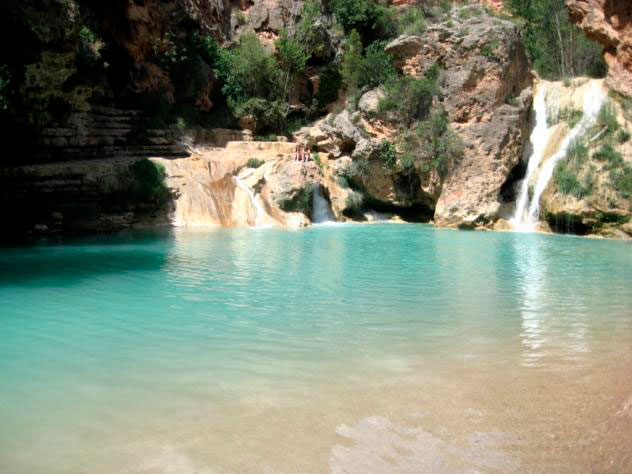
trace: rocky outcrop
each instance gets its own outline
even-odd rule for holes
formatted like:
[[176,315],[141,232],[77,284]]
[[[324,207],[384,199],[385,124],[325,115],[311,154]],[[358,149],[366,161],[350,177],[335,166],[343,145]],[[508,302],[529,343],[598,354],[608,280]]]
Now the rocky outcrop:
[[608,66],[608,73],[607,82],[610,87],[623,95],[632,96],[632,3],[625,1],[597,0],[566,0],[566,4],[569,10],[571,18],[589,37],[604,45],[604,57]]
[[396,59],[397,67],[407,74],[418,76],[425,74],[436,63],[444,72],[439,79],[441,99],[453,127],[465,144],[464,158],[448,172],[436,205],[434,218],[436,225],[454,227],[474,227],[491,225],[498,217],[502,202],[500,192],[510,173],[519,163],[528,128],[528,113],[531,102],[530,84],[531,80],[526,56],[521,43],[519,30],[513,23],[485,15],[464,20],[455,15],[448,21],[432,26],[420,37],[402,37],[386,46]]

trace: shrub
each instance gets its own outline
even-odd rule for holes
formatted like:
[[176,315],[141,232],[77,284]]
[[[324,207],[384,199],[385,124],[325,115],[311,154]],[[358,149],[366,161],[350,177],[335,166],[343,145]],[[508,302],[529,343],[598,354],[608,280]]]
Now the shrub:
[[617,138],[619,142],[619,143],[623,144],[627,142],[631,138],[631,134],[627,131],[628,130],[622,129],[619,133]]
[[418,172],[426,174],[434,170],[441,176],[445,175],[449,164],[460,159],[464,150],[464,146],[461,140],[449,126],[447,114],[442,110],[435,110],[423,121],[419,123],[415,130],[406,132],[402,137],[402,147],[404,151],[404,164],[411,168],[410,162],[414,162],[414,167]]
[[145,158],[132,163],[129,168],[134,181],[134,197],[139,201],[154,205],[158,207],[164,205],[170,194],[168,189],[164,182],[164,179],[166,175],[164,167],[160,164],[156,164],[148,159]]
[[623,165],[623,158],[621,154],[613,148],[610,144],[606,143],[596,152],[592,155],[595,159],[606,162],[607,169],[610,169]]
[[578,163],[584,162],[588,158],[588,154],[589,150],[582,140],[577,139],[570,143],[567,153],[567,158],[570,160],[574,160]]
[[410,125],[413,121],[426,118],[432,106],[433,98],[436,93],[436,87],[434,81],[427,79],[416,79],[409,76],[402,76],[400,77],[395,77],[385,83],[385,95],[380,101],[378,107],[378,113],[389,120],[401,122],[405,125]]
[[395,147],[389,140],[383,140],[378,150],[378,156],[381,161],[388,166],[392,167],[396,164],[397,160],[397,155]]
[[618,170],[614,172],[611,172],[611,178],[613,182],[614,187],[619,193],[623,198],[630,199],[632,196],[632,167],[626,163]]
[[359,79],[359,86],[364,87],[373,88],[385,83],[387,79],[395,75],[395,71],[392,58],[384,49],[385,44],[382,42],[375,42],[367,47],[364,60],[361,69],[361,75]]
[[254,97],[237,104],[233,106],[234,114],[238,117],[244,117],[251,116],[255,118],[256,122],[256,130],[282,130],[286,123],[286,117],[289,110],[288,104],[280,100],[269,101],[263,98]]
[[342,78],[338,69],[334,66],[329,66],[322,71],[315,99],[317,108],[320,110],[324,108],[329,104],[337,100],[338,96],[338,92],[341,86]]
[[571,169],[567,160],[565,159],[560,162],[555,169],[554,174],[554,183],[558,191],[564,194],[574,196],[580,199],[584,197],[592,192],[592,183],[588,186],[582,185],[575,174]]
[[346,52],[342,63],[341,74],[350,96],[357,99],[360,91],[365,88],[373,88],[384,83],[395,74],[392,57],[384,50],[384,43],[380,42],[375,42],[367,47],[365,56],[362,55],[362,46],[359,35],[354,31],[352,31],[346,43]]
[[610,135],[616,132],[619,128],[619,126],[616,115],[616,110],[613,104],[608,100],[601,108],[598,114],[597,121],[598,125],[602,128],[607,128],[605,135]]
[[328,11],[333,14],[346,33],[349,33],[354,30],[358,32],[364,43],[367,44],[369,39],[382,38],[387,38],[396,34],[397,28],[394,15],[392,11],[376,2],[369,0],[328,0],[326,4]]
[[321,170],[323,170],[325,166],[325,164],[322,160],[319,153],[318,152],[314,152],[311,157],[315,160],[314,161],[318,166]]
[[401,14],[397,17],[397,29],[399,34],[406,34],[413,35],[423,33],[426,29],[425,15],[420,8],[410,6],[412,7],[405,8]]
[[260,159],[254,158],[249,158],[246,164],[247,167],[256,169],[263,165],[265,161]]
[[494,57],[496,51],[500,46],[500,41],[493,35],[489,42],[482,46],[480,50],[481,54],[486,57]]

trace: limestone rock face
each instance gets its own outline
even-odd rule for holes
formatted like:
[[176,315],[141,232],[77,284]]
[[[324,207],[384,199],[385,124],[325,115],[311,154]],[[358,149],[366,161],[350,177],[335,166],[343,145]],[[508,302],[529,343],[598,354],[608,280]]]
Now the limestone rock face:
[[298,211],[304,211],[308,212],[311,208],[311,195],[313,186],[321,181],[321,173],[319,168],[313,161],[305,163],[297,162],[290,159],[285,159],[278,162],[273,166],[265,176],[267,191],[271,201],[280,209],[287,212]]
[[397,67],[408,75],[421,76],[436,64],[444,71],[439,78],[440,96],[453,128],[465,144],[464,158],[450,169],[443,183],[441,193],[435,208],[435,223],[440,226],[457,227],[470,227],[489,226],[497,219],[501,204],[500,190],[513,168],[520,162],[523,144],[528,136],[528,114],[531,103],[531,79],[518,28],[510,22],[484,15],[464,20],[453,14],[451,21],[431,26],[421,37],[403,36],[389,43],[386,49],[394,55]]
[[628,1],[596,0],[566,0],[566,4],[569,10],[572,20],[591,38],[602,44],[605,48],[604,55],[608,68],[607,84],[618,92],[627,96],[632,96],[632,3]]

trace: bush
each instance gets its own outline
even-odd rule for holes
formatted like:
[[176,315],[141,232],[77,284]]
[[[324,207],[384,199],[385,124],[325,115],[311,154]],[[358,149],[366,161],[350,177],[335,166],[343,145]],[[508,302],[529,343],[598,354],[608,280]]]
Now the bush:
[[397,155],[395,147],[389,140],[383,140],[378,150],[378,156],[381,161],[388,166],[391,167],[395,166],[397,159]]
[[396,33],[397,29],[394,15],[392,11],[376,2],[369,0],[327,0],[326,5],[328,11],[333,14],[346,33],[349,33],[354,30],[358,32],[364,44],[368,44],[369,40],[392,37]]
[[249,158],[246,164],[247,167],[256,169],[263,165],[265,161],[260,159],[254,158]]
[[321,110],[331,103],[337,100],[338,96],[338,92],[341,86],[342,78],[338,69],[334,66],[329,66],[322,71],[315,99],[317,109]]
[[234,105],[234,114],[238,117],[246,117],[250,116],[256,119],[256,131],[269,130],[276,131],[281,130],[285,127],[287,114],[289,110],[288,104],[280,100],[269,101],[267,99],[255,97]]
[[567,157],[569,160],[573,160],[578,163],[584,162],[588,157],[589,151],[586,145],[580,140],[575,140],[569,144],[567,153]]
[[382,116],[392,121],[398,121],[405,125],[410,125],[416,120],[424,119],[428,114],[432,106],[433,98],[436,93],[436,86],[434,80],[426,79],[418,79],[408,76],[403,76],[399,77],[395,77],[385,83],[385,96],[379,101],[378,111]]
[[627,131],[628,130],[622,129],[619,133],[617,138],[619,142],[619,143],[623,144],[627,142],[631,138],[631,134]]
[[571,169],[569,165],[568,160],[564,159],[556,166],[554,173],[554,183],[558,191],[564,194],[574,196],[580,199],[588,195],[592,192],[592,182],[587,185],[582,185],[575,174]]
[[362,55],[363,48],[358,33],[353,30],[348,38],[346,45],[346,52],[342,63],[341,72],[342,78],[352,99],[358,99],[359,92],[366,88],[373,88],[382,84],[395,75],[395,71],[392,58],[384,49],[384,43],[380,42],[373,42],[366,50],[366,55]]
[[360,70],[359,87],[364,87],[373,88],[385,83],[391,77],[395,75],[395,71],[392,57],[385,51],[383,42],[373,42],[366,50],[365,57]]
[[422,10],[419,8],[410,6],[412,7],[405,8],[401,14],[397,17],[397,30],[399,34],[403,34],[414,35],[422,33],[426,30],[426,25],[425,16]]
[[160,164],[156,164],[148,159],[145,158],[132,163],[129,168],[134,181],[134,198],[141,202],[154,205],[158,207],[162,206],[167,200],[170,194],[168,189],[164,181],[166,175],[164,167]]
[[619,125],[617,119],[616,110],[613,104],[608,100],[601,108],[598,114],[597,121],[598,125],[602,128],[606,128],[607,130],[605,134],[607,136],[615,133],[619,129]]
[[614,187],[619,193],[623,198],[630,199],[632,196],[632,167],[626,163],[618,170],[614,172],[611,172],[611,179],[613,183]]
[[623,158],[621,154],[617,151],[611,145],[607,143],[602,146],[598,151],[593,154],[593,157],[598,160],[606,162],[607,169],[610,169],[621,166],[623,163]]
[[449,164],[457,161],[462,157],[464,146],[461,140],[449,126],[447,114],[442,110],[435,110],[412,131],[407,132],[402,136],[404,155],[402,159],[404,165],[410,170],[414,168],[422,174],[426,174],[434,170],[443,177],[447,171]]

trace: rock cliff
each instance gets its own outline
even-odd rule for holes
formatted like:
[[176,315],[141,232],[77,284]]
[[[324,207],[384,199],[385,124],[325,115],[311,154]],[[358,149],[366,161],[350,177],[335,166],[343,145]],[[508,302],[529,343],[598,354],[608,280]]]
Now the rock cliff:
[[596,40],[605,47],[604,54],[608,67],[608,85],[613,89],[626,96],[632,96],[632,3],[625,1],[601,0],[566,0],[566,4],[569,10],[572,20],[591,38]]

